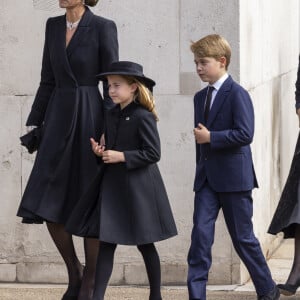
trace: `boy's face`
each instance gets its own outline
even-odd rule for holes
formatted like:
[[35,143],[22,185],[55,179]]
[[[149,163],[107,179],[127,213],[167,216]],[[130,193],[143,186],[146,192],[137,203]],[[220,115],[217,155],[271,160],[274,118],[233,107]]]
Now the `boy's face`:
[[214,83],[223,76],[226,72],[226,58],[222,57],[218,60],[212,57],[199,57],[196,55],[194,55],[194,60],[196,67],[197,74],[198,74],[202,81],[207,82],[210,84]]

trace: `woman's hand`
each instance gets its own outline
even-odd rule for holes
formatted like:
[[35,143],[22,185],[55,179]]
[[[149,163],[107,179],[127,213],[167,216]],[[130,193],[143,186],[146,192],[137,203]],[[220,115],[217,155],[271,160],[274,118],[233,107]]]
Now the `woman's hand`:
[[93,152],[98,156],[101,157],[103,156],[103,153],[105,149],[105,145],[99,145],[99,143],[98,143],[92,138],[90,138],[90,140]]
[[300,127],[300,109],[299,107],[296,111],[296,112],[298,116],[299,124],[299,129]]
[[108,151],[103,151],[102,156],[102,160],[103,158],[104,163],[114,163],[125,162],[125,157],[123,152],[116,151],[112,150],[106,150]]

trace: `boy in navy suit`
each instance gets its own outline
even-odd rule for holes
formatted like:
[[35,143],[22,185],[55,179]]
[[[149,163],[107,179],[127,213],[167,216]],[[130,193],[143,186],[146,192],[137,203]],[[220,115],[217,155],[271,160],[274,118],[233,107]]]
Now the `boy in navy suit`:
[[194,185],[195,196],[192,239],[188,257],[188,279],[189,299],[206,300],[206,285],[208,278],[208,272],[211,265],[211,249],[214,238],[215,223],[220,209],[222,208],[226,224],[235,249],[241,259],[247,268],[255,286],[259,300],[274,300],[279,299],[279,292],[272,278],[259,243],[254,234],[252,220],[253,209],[251,192],[257,185],[250,146],[254,132],[254,115],[253,106],[249,94],[227,74],[227,69],[230,62],[231,52],[229,44],[223,37],[214,34],[205,37],[191,45],[197,72],[202,81],[207,82],[208,86],[197,93],[194,98],[195,122],[194,132],[196,143],[196,173]]

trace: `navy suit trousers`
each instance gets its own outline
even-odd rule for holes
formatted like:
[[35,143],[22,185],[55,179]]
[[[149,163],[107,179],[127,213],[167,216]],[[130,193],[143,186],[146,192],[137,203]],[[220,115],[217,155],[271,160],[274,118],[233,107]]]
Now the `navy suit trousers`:
[[211,266],[212,257],[211,256],[211,249],[214,241],[215,223],[220,209],[222,208],[226,224],[235,249],[237,253],[247,268],[255,286],[258,295],[264,295],[268,293],[273,289],[275,285],[258,241],[254,234],[252,221],[253,209],[251,191],[224,193],[216,193],[209,185],[207,181],[198,193],[197,191],[195,196],[192,238],[191,244],[188,256],[188,281],[189,299],[206,300],[206,286],[208,278],[208,273]]

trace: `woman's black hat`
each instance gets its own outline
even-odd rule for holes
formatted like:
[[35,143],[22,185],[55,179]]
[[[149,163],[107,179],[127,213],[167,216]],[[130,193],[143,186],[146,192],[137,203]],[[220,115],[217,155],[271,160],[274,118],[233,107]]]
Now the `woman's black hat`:
[[96,77],[100,80],[105,80],[107,76],[112,75],[120,75],[131,76],[135,77],[141,82],[144,84],[151,90],[156,83],[151,79],[147,77],[143,74],[143,68],[140,64],[128,61],[120,61],[116,62],[113,62],[110,66],[107,72],[101,73],[96,75]]

